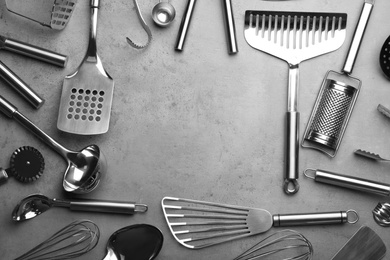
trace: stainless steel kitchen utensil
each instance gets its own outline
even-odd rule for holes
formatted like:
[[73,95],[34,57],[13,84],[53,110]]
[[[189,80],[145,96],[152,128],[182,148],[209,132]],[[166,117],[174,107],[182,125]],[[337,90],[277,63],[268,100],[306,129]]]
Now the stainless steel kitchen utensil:
[[150,43],[152,39],[152,35],[151,31],[149,27],[146,23],[143,17],[139,6],[137,0],[133,0],[134,5],[136,10],[137,15],[142,26],[146,33],[147,33],[148,39],[146,44],[141,45],[134,42],[130,39],[127,37],[126,36],[126,40],[130,46],[131,45],[134,48],[138,49],[142,49],[147,47]]
[[[68,259],[80,257],[92,250],[98,243],[100,236],[100,231],[97,225],[93,222],[89,220],[79,220],[71,223],[58,231],[46,240],[14,260],[51,260]],[[33,236],[32,239],[36,239]]]
[[8,11],[38,23],[49,28],[57,30],[61,30],[65,28],[68,23],[70,19],[76,4],[78,0],[6,0],[6,4]]
[[238,52],[237,40],[236,35],[235,24],[233,12],[232,4],[231,0],[222,0],[223,10],[224,19],[226,35],[228,49],[228,53],[230,54],[234,54]]
[[44,159],[42,155],[36,148],[29,146],[23,146],[14,151],[11,156],[10,162],[10,166],[7,170],[0,167],[0,184],[6,181],[11,176],[15,177],[18,181],[26,183],[34,181],[38,179],[43,173],[44,168],[45,164]]
[[390,118],[390,109],[389,109],[384,106],[380,104],[377,106],[377,110],[386,117],[389,118]]
[[75,72],[65,77],[62,90],[57,125],[58,129],[65,132],[82,135],[87,135],[102,134],[107,132],[109,127],[110,117],[113,95],[114,85],[114,81],[103,67],[101,60],[97,53],[97,45],[96,41],[98,12],[100,0],[91,0],[91,24],[89,44],[85,58],[81,64]]
[[333,71],[328,71],[323,81],[313,109],[304,133],[301,145],[306,148],[310,148],[318,150],[326,154],[331,157],[335,157],[339,148],[345,132],[358,96],[362,82],[358,79],[350,76],[352,72],[368,21],[374,5],[374,0],[365,0],[345,62],[341,73]]
[[358,155],[368,158],[378,161],[390,161],[390,159],[386,159],[382,157],[378,154],[374,153],[359,149],[358,149],[353,152],[357,155]]
[[53,198],[53,200],[41,194],[31,194],[20,201],[13,210],[12,217],[13,220],[19,222],[34,218],[53,207],[63,207],[68,208],[73,211],[82,211],[99,212],[110,213],[127,214],[142,213],[146,212],[148,208],[147,205],[142,204],[138,204],[134,202],[115,201],[103,200],[66,200]]
[[172,4],[168,1],[167,2],[163,2],[159,0],[159,3],[154,6],[152,10],[152,18],[153,20],[156,24],[157,25],[161,27],[166,27],[171,24],[175,17],[176,13],[175,9]]
[[260,259],[268,257],[272,255],[274,259],[287,260],[308,260],[312,259],[313,255],[313,247],[309,240],[304,236],[296,231],[292,230],[281,230],[270,235],[263,239],[252,247],[233,260],[247,260]]
[[303,61],[338,49],[345,42],[347,15],[342,13],[320,13],[298,12],[253,11],[249,10],[245,14],[245,25],[244,32],[247,43],[252,47],[286,61],[289,65],[288,88],[288,100],[286,118],[287,123],[286,146],[286,165],[284,186],[284,191],[288,194],[295,194],[299,189],[298,179],[299,161],[299,123],[298,100],[299,70],[299,64]]
[[386,227],[390,227],[390,203],[384,202],[379,202],[372,212],[373,214],[374,220],[381,226]]
[[380,66],[383,72],[387,79],[390,79],[390,36],[388,36],[388,37],[383,44],[383,45],[380,51],[379,60]]
[[156,258],[160,251],[162,247],[163,243],[163,235],[161,231],[154,226],[146,224],[137,224],[122,228],[113,233],[110,237],[107,244],[107,254],[103,260],[151,260]]
[[336,254],[331,260],[377,260],[381,259],[385,256],[386,252],[386,246],[382,240],[373,230],[366,226],[362,226],[347,242]]
[[358,214],[355,210],[314,213],[294,214],[276,214],[272,215],[266,210],[215,203],[196,200],[186,199],[171,197],[164,197],[161,203],[165,218],[171,232],[175,239],[182,245],[191,249],[198,249],[211,246],[225,242],[267,232],[272,226],[277,227],[309,225],[355,223],[358,221]]
[[185,40],[187,35],[190,24],[191,19],[194,9],[196,1],[197,0],[188,0],[188,2],[180,25],[178,34],[175,46],[175,50],[178,51],[182,51],[184,47]]
[[[0,35],[0,49],[9,51],[33,58],[39,60],[61,67],[65,67],[67,63],[68,57],[64,55],[36,46],[26,43],[19,41]],[[35,91],[28,86],[25,82],[3,63],[0,60],[0,77],[5,81],[27,100],[34,108],[38,109],[43,105],[44,101]]]
[[13,52],[45,62],[60,67],[64,68],[67,64],[68,56],[37,46],[20,41],[4,36],[0,35],[0,49]]
[[335,173],[328,171],[321,170],[308,168],[304,171],[304,175],[308,178],[315,180],[317,182],[324,183],[341,187],[356,190],[370,193],[382,196],[390,196],[390,184],[387,184],[366,179]]
[[68,192],[78,193],[82,194],[91,192],[99,185],[101,177],[106,173],[106,158],[97,145],[89,145],[78,152],[70,150],[64,147],[57,142],[32,123],[31,121],[18,111],[19,110],[0,95],[0,111],[10,118],[14,119],[37,136],[51,148],[62,156],[68,165],[63,178],[63,188]]

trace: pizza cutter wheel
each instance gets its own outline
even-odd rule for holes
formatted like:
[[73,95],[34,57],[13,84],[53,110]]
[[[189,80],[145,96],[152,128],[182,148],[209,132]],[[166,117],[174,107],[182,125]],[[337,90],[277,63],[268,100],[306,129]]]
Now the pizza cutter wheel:
[[23,146],[14,151],[11,157],[10,162],[10,166],[7,170],[0,167],[0,183],[4,182],[11,176],[15,177],[18,181],[26,183],[34,181],[38,179],[42,174],[45,166],[44,159],[41,153],[36,149],[32,147],[28,146]]

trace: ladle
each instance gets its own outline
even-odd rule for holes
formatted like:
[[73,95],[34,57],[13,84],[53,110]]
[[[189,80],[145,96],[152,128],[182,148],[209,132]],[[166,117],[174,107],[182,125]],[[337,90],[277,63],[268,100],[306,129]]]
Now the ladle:
[[162,247],[163,243],[163,235],[159,229],[151,225],[145,224],[137,224],[122,228],[113,233],[110,237],[107,244],[107,254],[103,260],[150,260],[154,259],[159,253]]
[[71,201],[53,198],[53,200],[41,194],[31,194],[23,199],[18,203],[13,211],[12,216],[12,220],[19,222],[27,220],[35,217],[43,213],[53,207],[66,207],[71,210],[78,211],[87,211],[111,213],[128,214],[132,214],[140,212],[142,213],[147,211],[148,208],[147,205],[141,204],[137,204],[133,202],[125,202],[102,200],[83,200]]
[[36,126],[27,118],[19,112],[17,108],[0,95],[0,111],[10,118],[14,119],[33,133],[50,147],[62,156],[68,164],[68,166],[64,174],[63,181],[63,187],[65,191],[80,194],[89,193],[97,187],[100,181],[101,175],[105,173],[106,167],[106,161],[104,156],[97,145],[89,145],[78,152],[67,149],[61,145]]

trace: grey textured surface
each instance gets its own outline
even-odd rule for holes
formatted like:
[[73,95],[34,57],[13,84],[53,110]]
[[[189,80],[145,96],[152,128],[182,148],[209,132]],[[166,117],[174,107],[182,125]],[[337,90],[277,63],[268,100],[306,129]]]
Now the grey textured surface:
[[[82,259],[103,259],[107,238],[119,228],[136,223],[150,223],[161,229],[165,237],[164,245],[158,259],[231,259],[263,237],[262,235],[194,252],[179,245],[170,234],[162,213],[160,202],[164,196],[173,196],[268,209],[272,213],[297,213],[355,209],[361,217],[356,225],[296,227],[313,243],[315,254],[314,259],[330,259],[362,224],[373,228],[390,248],[390,234],[388,229],[378,226],[373,220],[371,211],[379,201],[390,201],[385,198],[316,183],[300,175],[301,190],[295,195],[287,196],[282,190],[284,171],[284,121],[286,108],[288,67],[285,62],[253,49],[245,41],[243,35],[244,11],[250,9],[293,11],[343,12],[348,14],[347,39],[343,46],[335,52],[303,62],[300,67],[300,87],[299,102],[301,138],[323,78],[329,69],[340,71],[362,6],[363,1],[349,0],[323,0],[319,1],[299,0],[270,2],[257,0],[233,1],[239,53],[231,57],[227,54],[221,2],[198,0],[183,53],[174,52],[176,36],[187,1],[172,1],[178,14],[171,26],[163,29],[155,26],[151,18],[151,10],[158,1],[140,1],[139,5],[154,37],[150,46],[143,50],[132,49],[125,41],[126,35],[137,42],[147,41],[139,22],[132,1],[116,0],[102,1],[98,24],[98,50],[105,68],[116,81],[109,133],[99,136],[75,136],[59,132],[56,127],[63,77],[75,71],[84,56],[87,47],[89,26],[89,0],[80,0],[68,26],[62,31],[54,31],[23,19],[7,12],[4,0],[0,4],[0,34],[69,55],[69,63],[63,70],[44,63],[0,50],[2,61],[45,98],[46,102],[39,110],[34,110],[1,80],[0,93],[43,130],[68,148],[77,150],[91,143],[97,143],[106,155],[109,166],[107,174],[97,190],[82,197],[115,200],[128,200],[148,204],[148,213],[131,216],[108,214],[72,212],[65,209],[55,208],[32,220],[21,223],[12,223],[11,212],[18,201],[29,194],[39,192],[51,197],[72,197],[62,191],[62,178],[66,165],[62,158],[18,124],[1,114],[0,119],[0,167],[8,167],[10,156],[15,149],[24,145],[34,146],[42,152],[46,162],[45,174],[38,181],[25,185],[12,179],[0,187],[0,245],[1,259],[13,259],[74,220],[86,218],[95,221],[101,229],[101,239],[97,247]],[[390,164],[375,162],[353,155],[353,150],[359,148],[378,153],[385,157],[390,157],[390,121],[375,110],[379,103],[390,107],[390,83],[381,73],[378,61],[380,48],[390,32],[388,19],[389,1],[377,1],[352,75],[362,80],[362,89],[337,157],[332,159],[314,150],[300,149],[300,172],[307,168],[316,168],[390,183]]]

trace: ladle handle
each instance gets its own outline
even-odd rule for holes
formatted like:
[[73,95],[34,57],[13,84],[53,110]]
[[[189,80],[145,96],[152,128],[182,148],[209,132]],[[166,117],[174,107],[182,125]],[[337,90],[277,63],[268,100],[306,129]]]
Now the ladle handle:
[[67,157],[67,152],[71,152],[65,148],[58,143],[44,132],[31,122],[31,121],[18,111],[18,109],[3,97],[0,94],[0,111],[4,113],[8,117],[17,121],[22,125],[33,133],[53,149],[60,154],[65,158]]
[[106,200],[94,200],[72,201],[64,201],[57,199],[53,199],[54,205],[57,206],[67,207],[71,210],[78,211],[84,211],[101,212],[110,213],[129,214],[133,214],[139,212],[146,212],[148,208],[145,204],[137,204],[133,202],[112,201]]

